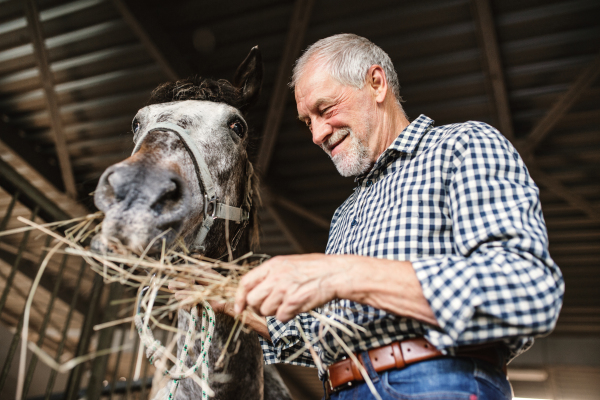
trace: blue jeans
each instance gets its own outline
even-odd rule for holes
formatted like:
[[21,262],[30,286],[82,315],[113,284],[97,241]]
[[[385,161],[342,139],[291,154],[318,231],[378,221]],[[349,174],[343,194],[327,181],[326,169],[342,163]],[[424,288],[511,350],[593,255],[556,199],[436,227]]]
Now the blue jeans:
[[[402,369],[396,369],[378,373],[374,371],[368,353],[364,352],[362,356],[367,371],[377,391],[383,400],[401,399],[414,400],[512,400],[512,389],[505,375],[500,368],[478,359],[448,357],[428,360],[412,364]],[[374,399],[366,383],[354,383],[352,387],[331,394],[331,400],[353,400]]]

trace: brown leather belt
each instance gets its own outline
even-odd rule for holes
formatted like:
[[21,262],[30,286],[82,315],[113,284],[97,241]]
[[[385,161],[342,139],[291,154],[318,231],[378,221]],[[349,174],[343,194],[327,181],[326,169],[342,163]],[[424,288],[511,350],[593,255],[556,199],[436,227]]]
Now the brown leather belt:
[[[400,369],[407,365],[438,357],[445,356],[424,338],[414,338],[369,350],[368,353],[375,372],[381,372],[395,368]],[[352,381],[363,381],[364,379],[355,363],[348,358],[328,366],[328,379],[326,386],[328,392],[339,390],[350,386]],[[456,356],[477,358],[502,367],[506,373],[506,366],[498,351],[499,343],[490,343],[486,344],[461,347],[457,349]],[[364,365],[361,355],[358,355],[359,362]]]

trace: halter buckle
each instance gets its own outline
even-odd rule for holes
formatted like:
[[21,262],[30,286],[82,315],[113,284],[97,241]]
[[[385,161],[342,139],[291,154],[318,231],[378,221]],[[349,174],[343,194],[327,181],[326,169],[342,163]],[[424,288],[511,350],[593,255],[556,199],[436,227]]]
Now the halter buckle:
[[[204,195],[205,200],[204,205],[204,214],[205,218],[210,217],[214,219],[216,219],[217,218],[216,213],[217,213],[217,209],[218,197],[214,196],[213,197],[209,199],[207,194]],[[213,205],[212,206],[211,214],[209,216],[208,211],[209,205]]]

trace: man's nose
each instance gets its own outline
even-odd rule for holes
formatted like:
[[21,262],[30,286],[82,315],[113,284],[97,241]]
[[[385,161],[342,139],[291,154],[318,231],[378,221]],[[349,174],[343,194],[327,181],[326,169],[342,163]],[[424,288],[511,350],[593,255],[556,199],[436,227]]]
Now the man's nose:
[[320,147],[329,137],[333,132],[333,128],[327,123],[316,119],[311,122],[313,142]]

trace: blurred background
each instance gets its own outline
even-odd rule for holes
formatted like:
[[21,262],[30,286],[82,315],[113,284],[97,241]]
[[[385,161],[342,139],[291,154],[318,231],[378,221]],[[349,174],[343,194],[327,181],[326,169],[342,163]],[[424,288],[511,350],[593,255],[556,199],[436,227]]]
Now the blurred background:
[[[105,168],[127,157],[133,148],[130,121],[158,84],[193,75],[230,79],[252,46],[259,45],[266,66],[262,97],[247,119],[252,131],[251,156],[262,177],[261,251],[272,255],[324,251],[331,215],[353,190],[353,179],[340,177],[328,157],[312,142],[308,129],[297,121],[294,98],[287,86],[294,60],[306,46],[325,36],[346,32],[365,36],[389,53],[398,71],[405,110],[411,120],[424,113],[439,125],[470,120],[484,121],[498,128],[519,150],[540,190],[550,241],[550,252],[565,276],[566,290],[563,309],[555,331],[509,365],[509,375],[516,397],[577,400],[600,399],[600,82],[600,2],[596,0],[321,0],[170,0],[0,0],[0,231],[21,226],[18,215],[44,223],[84,215],[95,210],[90,195]],[[127,304],[109,302],[124,296],[122,287],[104,285],[77,257],[58,255],[52,259],[32,305],[29,337],[59,362],[97,349],[132,342],[126,325],[95,332],[93,325],[128,315]],[[0,399],[15,397],[18,344],[25,300],[48,241],[34,232],[0,238]],[[147,379],[133,380],[134,352],[127,350],[92,361],[61,375],[30,354],[26,374],[26,398],[147,398]],[[284,366],[280,369],[296,400],[321,398],[322,390],[315,371]],[[153,369],[144,363],[142,377],[151,377]]]

